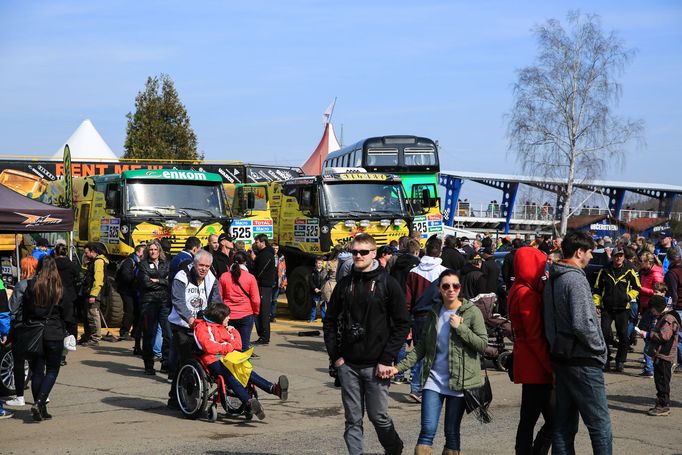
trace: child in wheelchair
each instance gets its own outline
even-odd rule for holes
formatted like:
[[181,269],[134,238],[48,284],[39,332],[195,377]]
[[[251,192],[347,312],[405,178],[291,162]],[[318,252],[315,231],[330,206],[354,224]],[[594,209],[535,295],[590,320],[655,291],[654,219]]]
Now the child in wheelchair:
[[[229,353],[235,351],[241,351],[242,345],[240,334],[234,327],[228,325],[229,321],[230,308],[222,303],[213,303],[203,313],[203,317],[197,318],[194,328],[194,337],[197,344],[202,351],[201,361],[209,370],[213,374],[222,376],[227,386],[241,402],[247,413],[251,412],[262,420],[265,416],[262,406],[256,398],[252,398],[244,386],[226,366],[221,359]],[[268,393],[279,397],[282,401],[286,401],[288,397],[288,378],[282,374],[276,384],[271,383],[252,370],[248,379],[249,383]]]

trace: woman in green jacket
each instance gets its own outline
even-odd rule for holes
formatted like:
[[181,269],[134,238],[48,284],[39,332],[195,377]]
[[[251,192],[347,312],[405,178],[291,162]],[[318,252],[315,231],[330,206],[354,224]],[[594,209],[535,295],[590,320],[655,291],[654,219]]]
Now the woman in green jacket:
[[460,446],[460,424],[465,408],[463,390],[479,387],[484,383],[481,374],[479,354],[483,353],[487,345],[487,334],[482,313],[479,309],[467,300],[459,298],[461,286],[459,278],[453,270],[445,270],[439,277],[440,296],[435,298],[420,340],[406,358],[393,368],[392,374],[406,371],[420,360],[424,359],[421,381],[423,391],[421,413],[421,429],[414,454],[431,454],[434,439],[443,403],[445,400],[445,413],[444,430],[446,442],[443,454],[459,454]]

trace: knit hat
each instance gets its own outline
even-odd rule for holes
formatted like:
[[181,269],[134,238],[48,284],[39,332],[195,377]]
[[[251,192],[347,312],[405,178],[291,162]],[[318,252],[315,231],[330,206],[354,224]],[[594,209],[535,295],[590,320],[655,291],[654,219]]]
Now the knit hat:
[[664,297],[659,295],[655,295],[650,298],[649,303],[650,308],[655,309],[658,313],[662,313],[666,308],[666,301]]

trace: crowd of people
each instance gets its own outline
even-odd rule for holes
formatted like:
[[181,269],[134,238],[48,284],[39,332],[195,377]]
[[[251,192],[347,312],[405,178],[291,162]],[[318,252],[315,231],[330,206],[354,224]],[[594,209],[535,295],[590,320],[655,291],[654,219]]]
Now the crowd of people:
[[[109,279],[109,261],[102,243],[90,242],[84,248],[82,267],[69,258],[65,242],[59,241],[53,250],[41,239],[32,255],[20,260],[21,278],[8,301],[4,285],[0,291],[0,335],[3,343],[12,341],[16,397],[4,403],[13,407],[24,407],[24,361],[29,360],[34,404],[31,410],[35,421],[52,418],[47,411],[47,402],[60,368],[66,364],[66,336],[75,341],[79,319],[83,324],[83,332],[77,344],[84,348],[96,348],[102,340],[102,322],[107,322],[100,310],[102,301],[112,280],[122,299],[124,314],[117,340],[134,340],[132,355],[142,356],[145,375],[156,375],[158,371],[167,374],[172,384],[167,405],[175,410],[179,407],[175,390],[177,368],[193,357],[195,344],[202,346],[207,369],[223,377],[230,388],[243,403],[243,413],[263,418],[265,413],[256,398],[246,397],[246,391],[227,368],[215,364],[232,351],[246,351],[256,357],[249,349],[251,344],[267,345],[270,340],[270,322],[276,315],[276,295],[286,282],[284,261],[265,235],[256,236],[251,252],[226,234],[210,236],[205,247],[197,237],[188,237],[183,250],[171,258],[170,242],[154,240],[139,246],[116,267],[113,280]],[[282,376],[273,384],[253,372],[248,382],[284,400],[288,395],[288,377]],[[250,340],[254,322],[260,337],[254,343]],[[5,410],[0,401],[0,417],[11,417],[11,413]],[[39,336],[33,326],[42,326]]]
[[[596,239],[583,232],[570,232],[564,239],[541,234],[533,239],[478,237],[429,237],[422,249],[418,235],[380,246],[371,235],[358,234],[346,245],[337,245],[329,257],[316,259],[309,278],[310,322],[321,316],[331,373],[340,387],[345,416],[344,437],[349,454],[363,454],[363,419],[366,411],[387,454],[403,453],[404,445],[388,413],[388,391],[390,383],[410,383],[408,398],[421,406],[421,425],[415,454],[430,454],[443,407],[446,455],[460,453],[460,423],[473,398],[482,397],[488,384],[481,361],[489,341],[486,317],[475,303],[483,295],[494,295],[497,312],[510,319],[513,332],[513,359],[508,365],[511,380],[523,386],[515,448],[521,454],[572,453],[580,417],[587,426],[594,453],[612,454],[612,435],[603,373],[622,374],[629,354],[640,337],[644,340],[641,377],[654,379],[656,397],[649,416],[669,415],[671,374],[681,371],[680,318],[682,311],[682,255],[670,232],[663,232],[656,244],[642,238]],[[210,371],[223,377],[248,412],[262,419],[264,410],[220,359],[232,352],[252,353],[251,346],[270,344],[270,323],[276,318],[277,296],[286,286],[286,263],[266,235],[257,236],[249,252],[226,234],[210,237],[205,247],[197,238],[189,237],[183,250],[171,258],[168,244],[154,240],[139,247],[117,267],[114,281],[125,308],[119,339],[134,341],[133,353],[142,357],[145,374],[167,373],[172,382],[167,406],[178,408],[174,390],[178,367],[193,357],[195,343],[202,347],[202,359]],[[66,364],[62,342],[66,335],[76,336],[78,317],[85,323],[79,345],[94,348],[102,341],[100,304],[107,287],[108,260],[101,244],[91,243],[85,247],[83,271],[68,258],[65,244],[59,243],[52,252],[44,250],[21,261],[22,278],[6,305],[0,298],[0,337],[13,337],[17,397],[5,404],[25,406],[23,359],[28,359],[32,370],[33,418],[38,421],[51,418],[46,406],[61,366]],[[251,371],[248,382],[284,400],[288,396],[288,379],[283,375],[274,383]],[[41,352],[29,350],[25,339],[32,320],[46,321]],[[537,435],[533,432],[541,414],[544,421]],[[473,407],[485,411],[486,404],[478,400]],[[161,332],[160,354],[153,348]],[[251,342],[254,325],[259,338]]]

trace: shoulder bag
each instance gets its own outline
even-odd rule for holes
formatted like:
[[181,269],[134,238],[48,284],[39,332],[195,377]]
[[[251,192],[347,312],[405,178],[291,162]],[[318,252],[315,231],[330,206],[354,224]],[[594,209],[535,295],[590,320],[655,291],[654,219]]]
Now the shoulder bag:
[[56,302],[53,302],[51,305],[47,315],[44,319],[33,320],[31,319],[25,320],[17,326],[13,341],[13,348],[27,355],[36,356],[41,356],[44,354],[43,343],[43,337],[47,322],[51,315]]

